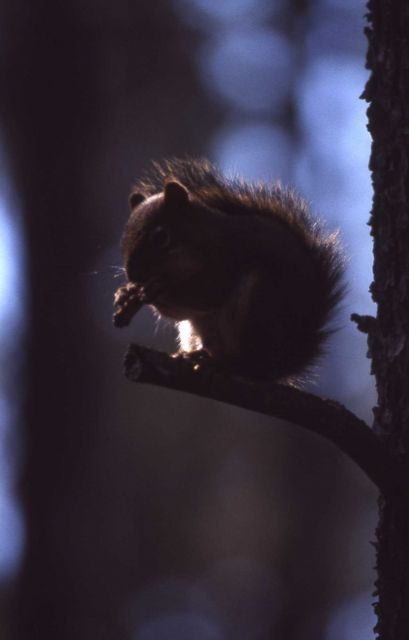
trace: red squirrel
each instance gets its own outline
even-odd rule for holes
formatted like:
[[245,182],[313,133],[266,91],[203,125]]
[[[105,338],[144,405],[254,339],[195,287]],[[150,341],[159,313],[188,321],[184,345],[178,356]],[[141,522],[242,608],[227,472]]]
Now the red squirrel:
[[329,331],[328,324],[343,294],[343,260],[336,234],[326,234],[317,220],[311,217],[305,202],[291,191],[276,185],[249,184],[240,179],[227,179],[208,160],[177,159],[154,164],[153,172],[136,183],[130,197],[131,213],[122,238],[122,252],[128,283],[117,290],[114,301],[116,308],[114,323],[118,327],[128,324],[143,304],[148,304],[161,315],[174,320],[178,327],[181,352],[192,356],[205,354],[216,367],[245,378],[289,382],[296,380],[317,360]]

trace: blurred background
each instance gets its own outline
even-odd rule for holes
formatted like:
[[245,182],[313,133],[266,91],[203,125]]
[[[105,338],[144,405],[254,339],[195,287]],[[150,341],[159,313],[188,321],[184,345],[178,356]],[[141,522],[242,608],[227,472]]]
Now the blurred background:
[[0,120],[0,638],[155,640],[371,640],[374,620],[371,604],[374,554],[370,545],[376,520],[376,491],[362,473],[329,443],[294,426],[184,394],[131,384],[122,375],[122,357],[129,340],[171,351],[176,347],[173,330],[156,324],[148,310],[143,310],[127,330],[112,329],[112,293],[121,282],[119,240],[127,215],[127,197],[133,180],[155,159],[186,154],[209,157],[227,173],[295,185],[331,229],[339,227],[348,260],[348,296],[338,316],[338,330],[310,388],[315,392],[338,399],[370,423],[375,396],[366,353],[366,339],[348,319],[351,312],[370,313],[371,244],[367,225],[371,203],[365,105],[359,98],[365,83],[364,0],[156,0],[152,2],[93,0],[43,1],[3,0],[0,9],[1,86]]

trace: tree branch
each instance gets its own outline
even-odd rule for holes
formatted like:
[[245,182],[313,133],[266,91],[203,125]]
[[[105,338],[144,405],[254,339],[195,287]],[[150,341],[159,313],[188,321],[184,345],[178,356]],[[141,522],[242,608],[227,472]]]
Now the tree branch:
[[165,353],[156,351],[136,344],[130,344],[125,357],[125,374],[128,379],[134,382],[156,385],[227,403],[270,416],[286,420],[320,435],[335,444],[360,467],[384,495],[395,498],[400,495],[403,486],[401,468],[398,460],[387,451],[383,442],[377,437],[366,423],[337,402],[319,397],[296,388],[281,384],[262,384],[231,377],[207,364],[200,365],[188,357],[172,357]]

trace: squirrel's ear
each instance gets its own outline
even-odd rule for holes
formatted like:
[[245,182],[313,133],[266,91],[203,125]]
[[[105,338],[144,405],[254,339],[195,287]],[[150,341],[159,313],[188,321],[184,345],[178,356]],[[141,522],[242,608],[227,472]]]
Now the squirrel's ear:
[[145,200],[145,196],[141,193],[135,192],[130,195],[129,200],[129,204],[131,211],[135,208]]
[[175,181],[171,181],[166,183],[164,190],[164,196],[165,204],[179,205],[186,204],[188,200],[189,196],[187,189],[183,185]]

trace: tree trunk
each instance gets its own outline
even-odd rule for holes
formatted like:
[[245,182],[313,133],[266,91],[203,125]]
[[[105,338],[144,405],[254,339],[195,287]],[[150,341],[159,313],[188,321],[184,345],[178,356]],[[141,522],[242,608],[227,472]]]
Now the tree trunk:
[[[372,71],[364,96],[371,103],[368,110],[369,128],[373,141],[370,165],[374,188],[373,210],[370,223],[374,240],[374,281],[372,287],[373,298],[378,306],[377,318],[369,334],[369,343],[378,392],[378,405],[375,410],[375,430],[384,443],[406,466],[409,483],[409,342],[408,338],[409,320],[409,145],[408,110],[409,94],[409,7],[407,1],[372,0],[368,2],[370,28],[366,29],[369,41],[368,66]],[[380,501],[380,521],[377,532],[378,603],[374,606],[378,616],[377,632],[382,640],[406,640],[409,636],[409,523],[406,501]]]

